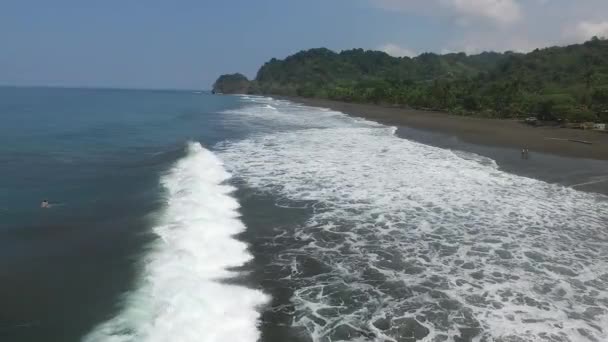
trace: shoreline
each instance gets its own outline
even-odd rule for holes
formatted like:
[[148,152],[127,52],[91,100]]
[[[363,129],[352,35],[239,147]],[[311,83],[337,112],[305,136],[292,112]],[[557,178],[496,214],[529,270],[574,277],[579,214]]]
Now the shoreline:
[[[275,98],[283,99],[309,106],[327,108],[388,125],[402,126],[450,135],[469,143],[516,149],[519,151],[523,148],[527,148],[532,153],[541,153],[573,158],[608,160],[608,133],[594,131],[543,126],[539,127],[532,127],[518,121],[461,116],[439,112],[427,111],[389,107],[378,105],[341,102],[330,100],[295,97],[281,97],[275,96]],[[593,142],[590,145],[568,141],[568,139]]]
[[[385,107],[377,105],[346,103],[328,100],[291,97],[273,97],[308,106],[327,108],[353,116],[397,127],[397,136],[425,144],[457,151],[470,152],[490,158],[496,162],[501,170],[511,173],[562,185],[583,191],[608,195],[608,133],[561,128],[541,127],[532,127],[516,121],[456,116],[444,113]],[[567,141],[547,139],[545,138],[570,139],[592,141],[594,145],[589,145]],[[521,148],[529,149],[530,155],[529,159],[521,159]]]

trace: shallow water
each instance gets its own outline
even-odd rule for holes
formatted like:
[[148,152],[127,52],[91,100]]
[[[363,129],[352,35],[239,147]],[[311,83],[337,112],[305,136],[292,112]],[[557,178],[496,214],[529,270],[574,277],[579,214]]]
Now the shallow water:
[[300,208],[309,214],[301,224],[279,227],[265,243],[272,254],[268,269],[281,274],[278,283],[291,290],[290,305],[275,308],[292,317],[292,326],[301,328],[291,334],[316,341],[357,340],[389,340],[403,341],[413,338],[431,340],[535,341],[541,339],[560,341],[604,340],[608,338],[608,301],[606,264],[608,260],[607,197],[502,172],[493,160],[473,154],[438,148],[395,137],[395,129],[321,110],[295,106],[286,102],[256,99],[261,104],[232,113],[246,120],[269,120],[292,128],[219,145],[219,154],[229,167],[248,187],[273,198],[283,207]]

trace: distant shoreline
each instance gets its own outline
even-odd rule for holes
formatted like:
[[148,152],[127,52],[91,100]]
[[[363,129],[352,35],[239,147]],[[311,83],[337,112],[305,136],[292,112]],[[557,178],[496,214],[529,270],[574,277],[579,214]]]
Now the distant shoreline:
[[[379,105],[350,103],[321,99],[277,96],[275,97],[315,107],[323,107],[389,125],[403,126],[451,135],[469,143],[517,149],[527,148],[532,153],[537,152],[567,157],[602,160],[608,160],[608,133],[586,130],[546,127],[532,127],[515,120],[495,119],[461,116],[438,112],[388,107]],[[593,142],[589,145],[568,141],[569,139]]]

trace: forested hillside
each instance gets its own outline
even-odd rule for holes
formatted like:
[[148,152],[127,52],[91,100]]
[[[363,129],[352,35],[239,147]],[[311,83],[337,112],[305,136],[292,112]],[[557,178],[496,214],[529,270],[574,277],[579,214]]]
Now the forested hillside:
[[447,111],[455,114],[505,118],[536,116],[543,120],[553,120],[573,122],[594,121],[608,121],[608,40],[594,38],[584,44],[538,49],[526,54],[489,52],[468,56],[464,53],[441,55],[426,53],[414,58],[402,58],[392,57],[383,52],[358,49],[343,51],[338,53],[322,48],[299,52],[282,60],[273,59],[262,66],[250,86],[250,93],[326,98],[335,100],[396,105]]
[[213,85],[212,89],[214,93],[223,93],[227,94],[240,93],[246,93],[250,92],[250,87],[252,83],[247,79],[247,77],[239,73],[233,74],[226,74],[219,77]]

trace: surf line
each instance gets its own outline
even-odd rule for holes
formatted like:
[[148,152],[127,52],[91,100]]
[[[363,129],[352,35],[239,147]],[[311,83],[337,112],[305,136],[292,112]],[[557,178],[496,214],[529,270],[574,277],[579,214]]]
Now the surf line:
[[608,175],[606,176],[598,177],[598,179],[593,181],[571,185],[572,188],[574,188],[582,186],[596,184],[606,182],[608,181]]

